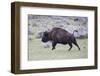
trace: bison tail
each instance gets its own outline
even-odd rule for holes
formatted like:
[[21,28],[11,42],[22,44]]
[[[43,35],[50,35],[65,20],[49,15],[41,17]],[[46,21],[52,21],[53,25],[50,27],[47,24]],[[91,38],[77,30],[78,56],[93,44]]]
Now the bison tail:
[[73,32],[73,36],[75,32],[78,32],[78,30],[74,30]]

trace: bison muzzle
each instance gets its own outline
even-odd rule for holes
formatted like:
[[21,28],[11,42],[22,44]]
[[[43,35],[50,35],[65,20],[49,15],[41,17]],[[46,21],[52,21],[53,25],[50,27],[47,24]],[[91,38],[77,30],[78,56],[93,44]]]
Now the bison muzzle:
[[[42,42],[45,42],[43,43],[50,41],[52,42],[52,50],[54,50],[56,45],[57,45],[57,43],[65,45],[65,44],[69,44],[70,48],[69,47],[69,52],[73,46],[72,43],[77,46],[80,51],[80,48],[78,44],[77,43],[76,39],[73,34],[72,34],[65,30],[64,29],[55,27],[55,29],[54,27],[51,31],[47,32],[49,31],[46,31],[43,33]],[[77,32],[77,31],[76,30],[76,32]]]

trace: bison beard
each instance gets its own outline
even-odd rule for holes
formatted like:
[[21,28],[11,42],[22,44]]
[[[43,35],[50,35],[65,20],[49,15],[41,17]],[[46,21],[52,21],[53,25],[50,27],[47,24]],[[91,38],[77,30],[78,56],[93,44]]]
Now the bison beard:
[[77,46],[79,50],[80,50],[80,49],[79,45],[78,45],[76,40],[73,34],[72,34],[65,30],[64,29],[55,27],[56,28],[54,28],[49,32],[47,32],[47,31],[43,33],[42,42],[46,42],[51,41],[52,43],[52,50],[54,50],[56,45],[57,45],[57,43],[62,44],[66,45],[64,44],[69,44],[70,48],[69,47],[69,52],[73,46],[72,47],[72,43]]

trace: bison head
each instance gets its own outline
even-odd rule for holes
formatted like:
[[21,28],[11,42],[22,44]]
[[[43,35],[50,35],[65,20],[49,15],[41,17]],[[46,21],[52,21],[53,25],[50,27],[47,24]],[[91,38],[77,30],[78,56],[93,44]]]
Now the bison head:
[[48,42],[49,40],[48,36],[49,34],[46,30],[43,34],[42,38],[42,42]]

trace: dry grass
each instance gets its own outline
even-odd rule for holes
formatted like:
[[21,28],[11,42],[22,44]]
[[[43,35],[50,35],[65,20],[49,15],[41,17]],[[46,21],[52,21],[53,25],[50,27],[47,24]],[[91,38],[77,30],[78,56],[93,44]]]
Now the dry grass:
[[40,39],[37,39],[33,37],[32,36],[32,40],[29,40],[28,56],[28,60],[47,60],[62,59],[76,59],[83,58],[87,58],[88,54],[88,49],[87,51],[88,47],[87,41],[88,43],[87,39],[77,39],[77,41],[81,49],[80,52],[77,47],[73,45],[73,49],[72,47],[71,51],[68,51],[69,47],[69,45],[65,45],[57,44],[57,45],[55,50],[51,50],[52,46],[51,46],[48,48],[44,48]]

